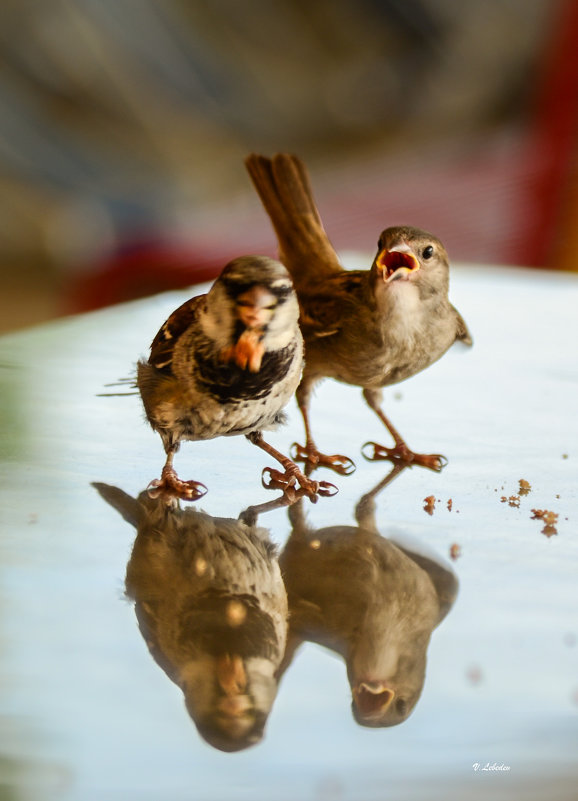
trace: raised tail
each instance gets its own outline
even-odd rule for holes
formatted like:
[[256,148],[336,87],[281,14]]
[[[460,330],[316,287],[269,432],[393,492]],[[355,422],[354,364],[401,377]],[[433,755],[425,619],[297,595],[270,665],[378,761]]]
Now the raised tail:
[[300,159],[290,154],[278,154],[270,158],[251,153],[245,160],[245,164],[266,211],[270,218],[278,238],[280,258],[291,274],[297,290],[309,280],[342,271],[337,255],[326,234],[314,200],[306,167]]

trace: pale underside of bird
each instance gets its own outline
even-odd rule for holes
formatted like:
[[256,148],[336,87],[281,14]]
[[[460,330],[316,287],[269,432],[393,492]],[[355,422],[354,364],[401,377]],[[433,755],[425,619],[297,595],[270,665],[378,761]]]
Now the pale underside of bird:
[[397,725],[408,718],[421,695],[425,679],[427,652],[432,632],[449,612],[457,595],[458,583],[453,571],[436,560],[396,544],[380,535],[376,524],[373,497],[403,469],[397,465],[376,489],[362,498],[356,509],[357,526],[339,525],[315,529],[307,520],[300,503],[291,506],[288,512],[293,529],[280,557],[289,603],[289,630],[287,651],[279,674],[287,669],[300,645],[305,641],[315,642],[339,654],[345,660],[351,692],[353,716],[360,725],[374,727]]
[[361,387],[366,402],[388,429],[394,440],[394,447],[385,447],[376,443],[366,443],[361,450],[368,459],[387,459],[440,471],[447,460],[439,454],[420,454],[412,452],[381,409],[382,388],[402,381],[426,368],[442,356],[455,341],[471,344],[471,337],[464,320],[448,300],[449,270],[447,252],[438,238],[424,231],[407,226],[389,227],[379,237],[377,254],[369,270],[344,270],[327,236],[314,200],[305,165],[295,155],[279,154],[271,158],[253,154],[246,159],[247,169],[276,232],[280,258],[291,275],[300,304],[300,323],[305,342],[305,368],[297,393],[297,400],[304,420],[306,439],[305,446],[294,444],[292,458],[304,461],[310,469],[321,464],[345,475],[356,468],[351,458],[338,454],[327,455],[319,451],[313,439],[309,417],[311,395],[316,382],[326,378]]
[[298,305],[289,274],[279,262],[261,256],[245,256],[234,260],[226,266],[207,294],[192,298],[176,310],[163,325],[153,340],[149,359],[138,361],[137,384],[149,423],[160,435],[166,452],[166,460],[160,480],[151,481],[151,492],[195,501],[206,493],[206,487],[199,481],[180,479],[173,466],[173,459],[183,440],[208,440],[216,437],[242,435],[274,457],[282,465],[283,471],[265,468],[263,478],[264,486],[283,489],[290,494],[303,489],[313,501],[320,495],[332,495],[336,488],[327,482],[317,482],[305,476],[294,462],[264,440],[262,431],[274,429],[285,421],[284,407],[295,392],[302,372],[303,344],[298,324]]
[[284,654],[287,630],[287,599],[275,548],[270,541],[267,530],[239,519],[217,518],[192,508],[181,509],[175,498],[169,502],[163,497],[153,498],[145,491],[136,499],[116,487],[95,483],[96,490],[138,531],[126,570],[126,594],[133,600],[140,631],[154,660],[183,692],[187,709],[202,737],[210,744],[223,751],[242,750],[260,741],[277,692],[276,672]]

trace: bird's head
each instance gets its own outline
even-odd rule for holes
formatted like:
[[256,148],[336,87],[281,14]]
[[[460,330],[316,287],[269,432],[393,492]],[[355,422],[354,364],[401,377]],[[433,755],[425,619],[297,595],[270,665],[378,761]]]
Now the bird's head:
[[299,308],[289,273],[280,262],[261,256],[244,256],[234,260],[227,265],[209,292],[207,299],[207,318],[205,326],[208,334],[219,343],[222,360],[233,362],[243,369],[258,372],[265,352],[284,348],[296,337],[300,337],[298,326]]
[[186,706],[200,733],[206,742],[219,750],[229,752],[243,750],[261,741],[267,719],[277,692],[277,682],[274,675],[276,666],[272,659],[256,656],[242,656],[237,653],[224,653],[217,656],[203,655],[188,665],[185,671],[183,686]]
[[[390,654],[382,655],[377,664],[361,666],[361,661],[356,654],[348,664],[348,672],[352,694],[352,712],[355,719],[360,725],[368,727],[387,727],[397,725],[406,720],[413,710],[421,694],[425,678],[426,652],[429,637],[417,637],[414,641],[404,642],[398,654],[394,643],[388,650]],[[385,655],[385,663],[393,659],[394,664],[385,669],[385,665],[379,666],[379,661],[383,660]]]
[[371,269],[377,295],[384,291],[390,292],[403,291],[404,287],[416,286],[421,296],[425,297],[442,292],[447,293],[449,281],[449,265],[447,253],[441,241],[433,235],[419,229],[405,226],[395,226],[383,231],[378,242],[378,250]]

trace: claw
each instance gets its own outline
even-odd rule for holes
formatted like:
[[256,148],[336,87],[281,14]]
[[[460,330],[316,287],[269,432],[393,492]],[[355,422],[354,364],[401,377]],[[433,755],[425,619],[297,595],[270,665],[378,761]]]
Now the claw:
[[[267,467],[262,470],[262,484],[265,489],[280,489],[284,491],[289,488],[294,486],[296,482],[295,476],[288,476],[287,473],[283,473],[273,468]],[[266,475],[270,476],[266,481]]]
[[[402,463],[409,467],[416,465],[424,467],[436,472],[440,472],[447,465],[448,461],[445,456],[438,454],[418,454],[413,452],[404,444],[399,444],[392,448],[387,448],[375,442],[369,441],[362,446],[361,451],[364,458],[369,461],[379,461],[386,460],[394,463]],[[364,451],[369,448],[373,449],[369,454]]]
[[338,488],[333,484],[329,482],[323,481],[319,483],[318,494],[324,497],[332,497],[338,493]]
[[313,469],[322,466],[326,467],[341,475],[350,475],[355,471],[356,467],[354,462],[348,457],[340,454],[326,455],[320,452],[316,448],[309,446],[302,446],[297,443],[292,443],[290,452],[291,458],[295,461],[304,462],[309,469]]
[[164,497],[168,499],[177,498],[181,500],[192,501],[196,501],[203,497],[208,491],[206,486],[200,482],[192,480],[186,481],[179,479],[176,473],[166,472],[161,479],[155,479],[150,482],[147,488],[148,495],[153,499]]
[[306,476],[295,466],[289,468],[283,473],[273,468],[267,467],[262,471],[262,485],[267,489],[279,489],[283,491],[287,498],[291,501],[307,495],[313,503],[317,502],[318,496],[331,497],[338,493],[338,488],[329,482],[320,482],[311,480]]

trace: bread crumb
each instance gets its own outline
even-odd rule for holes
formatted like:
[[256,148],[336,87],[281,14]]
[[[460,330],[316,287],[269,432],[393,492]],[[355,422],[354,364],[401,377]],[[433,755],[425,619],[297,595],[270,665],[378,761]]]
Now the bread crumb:
[[508,505],[515,508],[519,508],[520,504],[520,496],[513,495],[508,497],[506,496],[501,496],[501,503],[508,503]]
[[519,495],[522,496],[528,495],[532,489],[530,483],[524,479],[519,479]]
[[429,515],[433,515],[435,508],[435,504],[436,500],[434,495],[431,495],[424,498],[424,509]]
[[473,665],[468,668],[466,672],[466,676],[468,680],[471,684],[475,686],[481,683],[483,676],[480,666]]
[[532,509],[532,519],[537,519],[542,520],[545,524],[541,532],[543,534],[548,537],[558,534],[556,526],[559,515],[551,510],[536,509]]
[[457,543],[453,543],[450,547],[449,552],[450,558],[455,561],[456,560],[461,556],[461,548]]
[[451,498],[447,500],[447,507],[448,511],[450,511],[452,510],[453,502]]

